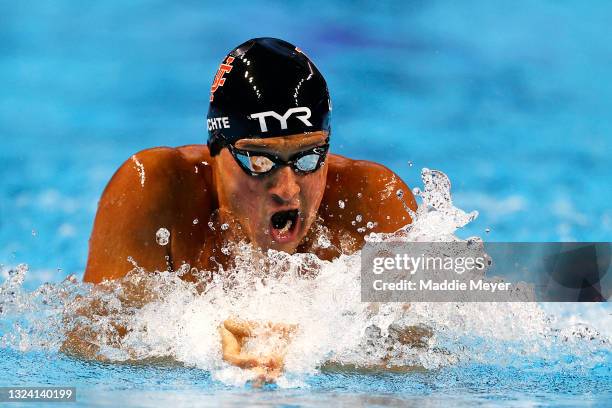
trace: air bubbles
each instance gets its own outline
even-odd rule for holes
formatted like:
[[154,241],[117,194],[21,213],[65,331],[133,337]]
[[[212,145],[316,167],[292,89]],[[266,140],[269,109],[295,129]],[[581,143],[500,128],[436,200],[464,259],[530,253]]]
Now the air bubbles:
[[157,230],[156,235],[156,241],[159,245],[164,246],[168,244],[169,243],[170,233],[168,229],[162,227]]
[[361,227],[357,229],[357,232],[362,233],[363,233],[367,230],[366,229],[365,227]]
[[317,242],[318,246],[324,249],[328,248],[331,246],[331,242],[327,236],[323,234],[322,234],[318,236],[318,238]]
[[357,214],[356,219],[355,217],[355,221],[360,222],[362,222],[363,218],[361,214]]
[[22,263],[17,265],[16,269],[12,269],[7,272],[9,276],[7,281],[2,285],[6,287],[11,287],[11,286],[15,287],[20,286],[23,284],[25,277],[28,272],[28,265]]
[[220,228],[221,228],[222,231],[225,231],[229,229],[229,224],[225,223],[223,223]]
[[485,234],[486,232],[487,234],[490,233],[491,230],[488,226],[485,230]]
[[199,223],[199,219],[197,218],[196,217],[193,221],[193,225],[197,225]]
[[214,223],[211,221],[209,221],[207,225],[208,225],[209,228],[213,231],[215,231],[216,230],[214,226]]
[[479,237],[473,236],[475,237],[469,237],[466,241],[467,247],[470,248],[477,246],[477,247],[481,245],[483,242],[481,238]]
[[[409,207],[404,198],[405,192],[401,189],[396,190],[396,195],[398,199],[401,203],[404,209],[413,221],[416,217],[416,213]],[[405,220],[405,216],[403,216],[401,220]]]
[[31,234],[33,237],[36,237],[38,234],[36,230],[32,229]]
[[[76,275],[72,274],[69,274],[64,280],[64,282],[69,282],[73,284],[78,284],[79,281]],[[61,271],[61,268],[58,268],[58,271]]]
[[338,203],[338,205],[340,209],[344,209],[345,207],[345,202],[343,200],[339,200]]
[[[183,262],[181,265],[175,272],[179,277],[183,276],[188,273],[190,272],[191,268],[190,264]],[[197,272],[197,268],[194,268],[196,271]]]
[[408,166],[411,167],[413,167],[413,163],[410,159],[408,162]]
[[377,224],[377,223],[371,221],[367,223],[366,226],[369,229],[373,229]]

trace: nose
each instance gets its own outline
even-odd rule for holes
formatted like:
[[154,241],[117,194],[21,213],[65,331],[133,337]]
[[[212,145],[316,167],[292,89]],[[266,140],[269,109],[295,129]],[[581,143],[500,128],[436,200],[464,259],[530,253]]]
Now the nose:
[[268,191],[275,203],[283,205],[293,204],[297,201],[300,190],[300,186],[297,182],[297,176],[289,166],[284,166],[277,170],[272,176],[268,187]]

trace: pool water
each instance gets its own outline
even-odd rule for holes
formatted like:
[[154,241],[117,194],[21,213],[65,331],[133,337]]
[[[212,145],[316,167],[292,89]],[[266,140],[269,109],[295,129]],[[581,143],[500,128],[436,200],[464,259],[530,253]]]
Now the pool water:
[[[458,406],[547,406],[552,405],[575,406],[609,406],[609,375],[604,372],[542,372],[540,367],[506,368],[488,365],[459,366],[431,372],[415,372],[409,374],[380,373],[375,375],[326,373],[311,376],[305,381],[306,386],[299,389],[271,387],[264,389],[254,389],[247,387],[232,387],[211,379],[210,373],[202,370],[175,366],[143,365],[120,366],[71,360],[65,357],[10,351],[3,353],[2,369],[20,365],[19,374],[27,374],[29,378],[12,381],[12,385],[48,384],[71,384],[77,387],[78,406],[129,406],[154,407],[170,405],[178,407],[189,406],[247,405],[318,406],[340,405],[351,406],[381,405],[402,406],[430,406],[447,405]],[[49,358],[53,359],[53,365],[40,365]]]
[[[315,366],[330,353],[350,361],[365,358],[358,343],[335,343],[328,333],[340,326],[348,333],[360,333],[371,321],[336,315],[297,296],[320,321],[309,326],[322,336],[320,350],[303,343],[299,352],[313,360],[296,360],[285,381],[270,389],[252,390],[239,375],[222,367],[217,354],[196,349],[216,348],[217,342],[205,343],[213,321],[175,313],[171,306],[188,305],[200,313],[208,312],[207,306],[184,290],[160,305],[163,318],[186,322],[194,329],[185,333],[168,322],[169,342],[184,339],[193,349],[172,349],[170,363],[103,363],[80,361],[58,353],[58,334],[44,325],[45,320],[59,324],[62,304],[40,305],[44,282],[52,282],[54,295],[66,275],[82,276],[87,254],[87,244],[99,196],[115,169],[136,151],[152,146],[203,143],[209,86],[219,62],[228,50],[252,36],[275,36],[298,44],[315,62],[328,81],[334,107],[332,151],[346,156],[382,162],[413,186],[422,187],[421,171],[424,167],[442,170],[451,179],[454,205],[480,216],[453,233],[462,238],[475,235],[489,241],[610,241],[612,226],[610,192],[612,141],[609,30],[612,7],[604,2],[582,3],[517,1],[504,5],[484,1],[440,2],[331,3],[199,2],[142,1],[81,4],[60,0],[0,3],[0,133],[2,140],[0,175],[0,283],[22,262],[30,267],[22,282],[11,284],[16,294],[0,293],[0,385],[72,385],[78,388],[78,404],[106,406],[209,405],[223,404],[350,405],[609,405],[612,388],[610,357],[611,313],[609,305],[535,304],[507,309],[464,306],[453,312],[432,307],[416,313],[444,332],[435,341],[461,357],[453,363],[424,352],[413,357],[428,368],[408,373],[319,372]],[[353,288],[337,288],[344,310],[362,313]],[[132,347],[147,358],[155,354],[159,345],[138,337]],[[151,311],[137,316],[152,329],[158,322]],[[352,271],[349,262],[330,266],[329,272]],[[282,297],[262,313],[274,319],[274,307],[287,301]],[[474,337],[462,338],[462,328],[476,331]],[[249,307],[233,301],[226,311]],[[525,336],[517,345],[511,341],[513,332]],[[309,292],[329,301],[326,290]],[[19,297],[20,309],[6,306]],[[382,314],[376,324],[389,326]]]

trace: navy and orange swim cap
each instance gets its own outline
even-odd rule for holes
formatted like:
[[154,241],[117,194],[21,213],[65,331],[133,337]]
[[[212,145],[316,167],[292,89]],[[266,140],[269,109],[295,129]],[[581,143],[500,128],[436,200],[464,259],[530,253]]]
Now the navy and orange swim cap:
[[243,43],[231,51],[223,60],[214,79],[211,89],[209,110],[207,115],[208,143],[211,155],[217,155],[224,146],[245,138],[262,138],[284,136],[317,131],[327,131],[330,135],[331,104],[326,81],[311,60],[298,48],[283,40],[271,38],[256,38]]

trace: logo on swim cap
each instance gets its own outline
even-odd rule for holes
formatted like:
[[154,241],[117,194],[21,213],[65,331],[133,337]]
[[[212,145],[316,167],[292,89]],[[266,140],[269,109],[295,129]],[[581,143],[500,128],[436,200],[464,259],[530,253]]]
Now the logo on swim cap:
[[217,155],[223,147],[233,144],[240,139],[281,137],[321,131],[331,134],[331,105],[326,81],[315,65],[300,49],[285,41],[273,38],[256,38],[245,42],[232,50],[223,60],[216,74],[211,87],[208,115],[208,145],[211,155]]
[[[259,123],[261,132],[267,132],[268,130],[265,119],[267,116],[271,116],[277,119],[280,123],[281,129],[287,129],[287,120],[292,114],[296,114],[297,119],[301,120],[305,125],[311,127],[312,125],[308,120],[311,116],[311,110],[307,107],[297,107],[288,109],[284,115],[280,115],[273,111],[268,111],[250,114],[250,119],[259,119]],[[299,112],[302,115],[297,115]]]
[[234,57],[228,56],[225,62],[221,64],[217,72],[211,87],[210,102],[212,102],[214,98],[214,94],[218,87],[223,86],[226,80],[224,77],[225,73],[227,73],[231,71],[233,67],[231,64],[234,60]]
[[219,117],[217,118],[211,118],[207,119],[207,123],[208,129],[209,131],[219,129],[226,129],[230,128],[229,119],[228,117]]

